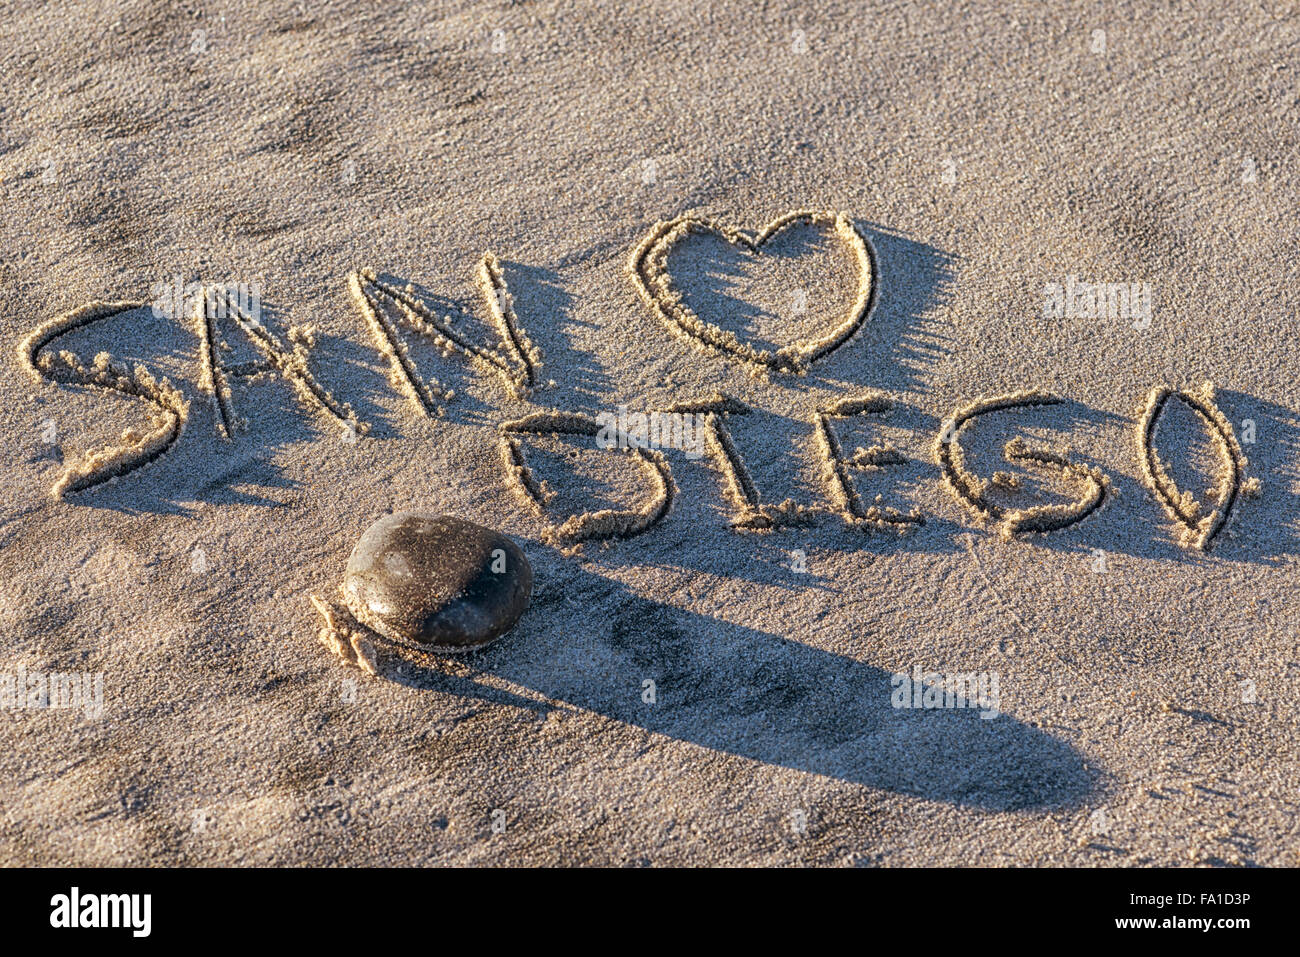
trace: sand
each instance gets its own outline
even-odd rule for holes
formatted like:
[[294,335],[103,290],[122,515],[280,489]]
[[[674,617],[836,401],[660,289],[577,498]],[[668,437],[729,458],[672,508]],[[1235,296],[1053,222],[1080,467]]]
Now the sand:
[[[0,19],[0,412],[5,444],[0,520],[0,864],[1205,865],[1297,865],[1297,604],[1300,588],[1300,412],[1296,204],[1298,22],[1279,5],[1073,5],[619,4],[16,3]],[[523,546],[537,574],[532,606],[514,631],[485,650],[451,658],[377,652],[373,677],[324,648],[312,595],[335,594],[355,538],[380,515],[403,509],[449,513],[504,530]],[[590,425],[620,410],[705,409],[707,451],[596,449]],[[148,303],[176,282],[259,289],[260,316],[114,308],[23,357],[29,336],[96,303]],[[1079,283],[1125,284],[1129,311],[1078,293]],[[944,691],[968,677],[984,692],[978,706],[947,708]],[[19,679],[66,708],[4,698]],[[657,265],[642,283],[628,269],[641,247]],[[1060,400],[989,408],[991,399],[1029,394]],[[814,212],[761,241],[764,226]]]

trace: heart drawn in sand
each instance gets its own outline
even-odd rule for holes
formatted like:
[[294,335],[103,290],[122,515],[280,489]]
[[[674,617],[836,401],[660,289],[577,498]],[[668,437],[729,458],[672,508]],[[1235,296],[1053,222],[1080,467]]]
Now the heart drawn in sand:
[[[768,224],[754,235],[734,227],[686,216],[656,224],[634,251],[628,265],[628,273],[642,298],[674,334],[761,368],[803,374],[809,364],[832,353],[851,338],[865,322],[875,300],[876,270],[872,249],[848,216],[840,212],[803,210],[789,213]],[[853,303],[831,330],[816,338],[799,340],[773,351],[756,349],[752,344],[698,315],[687,303],[668,273],[668,258],[674,247],[691,234],[713,235],[754,254],[761,254],[764,245],[782,230],[797,225],[832,227],[837,238],[850,251],[858,266],[858,285]]]

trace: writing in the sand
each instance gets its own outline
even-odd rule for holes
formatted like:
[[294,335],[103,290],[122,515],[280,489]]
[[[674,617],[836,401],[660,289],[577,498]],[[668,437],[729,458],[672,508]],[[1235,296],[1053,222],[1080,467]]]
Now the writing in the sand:
[[[664,448],[685,449],[691,458],[707,456],[718,472],[736,531],[765,532],[837,518],[868,530],[908,533],[925,525],[924,515],[864,500],[857,479],[905,464],[908,458],[888,443],[846,453],[838,427],[847,419],[887,414],[894,404],[884,393],[866,392],[839,399],[815,411],[810,422],[824,495],[822,504],[764,501],[727,424],[752,409],[734,397],[718,394],[694,397],[657,409],[596,416],[543,408],[498,426],[501,463],[511,490],[546,522],[545,539],[564,549],[642,534],[666,520],[678,491]],[[842,213],[803,212],[784,215],[755,234],[689,217],[657,224],[631,254],[627,274],[646,304],[670,332],[725,361],[744,362],[760,375],[799,374],[849,341],[868,317],[876,298],[874,249]],[[688,234],[706,232],[758,254],[773,234],[792,227],[831,229],[859,263],[858,294],[851,308],[826,334],[769,353],[698,317],[672,282],[667,255]],[[348,276],[349,291],[376,348],[390,366],[390,380],[418,416],[439,417],[456,393],[418,370],[407,336],[431,343],[446,357],[457,357],[500,384],[513,399],[529,401],[549,383],[541,377],[543,356],[521,326],[500,263],[490,252],[478,263],[477,280],[497,342],[494,349],[475,342],[428,306],[411,285],[400,286],[365,268]],[[1242,498],[1258,494],[1259,481],[1246,476],[1247,459],[1208,382],[1195,390],[1161,385],[1149,391],[1134,437],[1140,475],[1190,548],[1206,550],[1216,541]],[[317,345],[312,327],[291,327],[285,342],[261,322],[259,303],[234,287],[194,285],[153,309],[170,316],[187,314],[200,343],[197,388],[212,401],[216,431],[228,441],[246,424],[234,405],[233,381],[277,375],[290,385],[298,401],[355,441],[369,430],[348,405],[334,397],[309,368]],[[102,351],[89,363],[69,351],[50,348],[57,338],[114,316],[151,305],[140,301],[93,302],[43,323],[19,344],[19,359],[34,378],[126,395],[144,401],[151,415],[147,428],[126,430],[119,442],[67,463],[51,491],[60,498],[122,478],[163,457],[180,439],[189,420],[189,404],[169,381],[156,379],[142,364],[129,369]],[[995,525],[1002,537],[1058,531],[1085,520],[1108,502],[1112,482],[1097,468],[1074,460],[1063,450],[1030,447],[1019,437],[1005,443],[1005,461],[1052,477],[1075,496],[1063,504],[1014,504],[1020,480],[1014,473],[974,474],[962,438],[988,413],[1058,405],[1066,399],[1048,392],[1031,390],[977,398],[954,409],[934,438],[932,452],[948,492],[978,519]],[[646,495],[627,507],[572,515],[560,521],[549,513],[547,490],[526,461],[525,440],[537,435],[578,436],[637,458],[644,472]],[[1172,401],[1195,412],[1218,454],[1219,472],[1208,503],[1180,488],[1155,450],[1156,431]],[[229,364],[223,329],[237,329],[261,358],[252,362]]]

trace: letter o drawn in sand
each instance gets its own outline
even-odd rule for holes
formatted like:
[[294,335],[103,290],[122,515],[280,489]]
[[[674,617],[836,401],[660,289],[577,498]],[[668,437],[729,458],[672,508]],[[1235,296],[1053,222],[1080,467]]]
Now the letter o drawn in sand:
[[[1206,381],[1198,394],[1163,386],[1153,389],[1149,395],[1138,426],[1137,437],[1143,479],[1157,496],[1168,515],[1182,526],[1181,543],[1193,549],[1208,551],[1212,541],[1224,527],[1239,496],[1253,497],[1259,490],[1259,479],[1243,479],[1247,462],[1230,423],[1216,405],[1213,384]],[[1204,515],[1199,501],[1188,491],[1180,491],[1154,449],[1155,433],[1162,415],[1171,399],[1179,400],[1193,410],[1206,425],[1220,453],[1221,464],[1213,511]]]
[[1020,532],[1045,532],[1065,528],[1082,520],[1101,506],[1110,483],[1108,478],[1095,468],[1073,463],[1064,455],[1047,450],[1029,449],[1019,437],[1009,441],[1003,449],[1007,462],[1018,462],[1057,472],[1065,479],[1081,487],[1082,493],[1077,501],[1056,505],[1039,505],[1021,509],[1008,508],[994,502],[987,495],[990,484],[1013,487],[1017,484],[1014,476],[995,475],[992,482],[986,482],[968,469],[960,439],[961,433],[972,420],[983,414],[1010,409],[1062,404],[1065,400],[1050,393],[1031,390],[994,397],[978,399],[956,409],[936,442],[936,456],[945,480],[954,496],[982,517],[1000,522],[1000,537],[1007,539]]
[[[756,235],[712,221],[685,216],[656,224],[632,253],[627,271],[640,296],[671,331],[700,347],[712,349],[761,369],[803,374],[809,364],[834,352],[861,328],[873,306],[876,293],[876,268],[870,245],[845,213],[807,210],[788,213],[763,227]],[[756,254],[778,233],[793,225],[832,226],[838,239],[850,250],[858,266],[858,286],[854,302],[836,326],[819,338],[796,341],[775,351],[759,350],[730,331],[700,317],[686,302],[669,275],[667,260],[674,247],[692,233],[718,236],[729,243]]]

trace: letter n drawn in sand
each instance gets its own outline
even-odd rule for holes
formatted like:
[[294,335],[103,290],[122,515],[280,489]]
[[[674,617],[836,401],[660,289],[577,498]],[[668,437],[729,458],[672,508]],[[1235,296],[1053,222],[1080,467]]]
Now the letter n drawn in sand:
[[53,354],[42,352],[56,338],[99,321],[146,306],[145,302],[127,301],[104,302],[96,301],[42,323],[18,345],[19,361],[34,379],[87,386],[142,399],[152,407],[150,426],[144,434],[130,428],[122,433],[121,444],[99,449],[68,465],[50,491],[57,498],[121,477],[163,456],[180,438],[188,416],[188,404],[166,378],[158,382],[142,363],[131,370],[115,363],[107,352],[98,353],[91,365],[66,349]]
[[390,362],[390,381],[428,417],[437,417],[445,412],[441,403],[453,401],[456,393],[433,378],[423,379],[398,330],[399,323],[434,344],[446,359],[458,353],[482,370],[497,375],[512,398],[525,399],[539,383],[542,355],[520,326],[500,262],[493,253],[485,253],[475,274],[492,326],[500,340],[496,351],[475,343],[451,325],[450,315],[440,317],[416,297],[413,285],[401,288],[379,279],[374,269],[365,268],[349,276],[349,289],[365,320],[375,344]]

